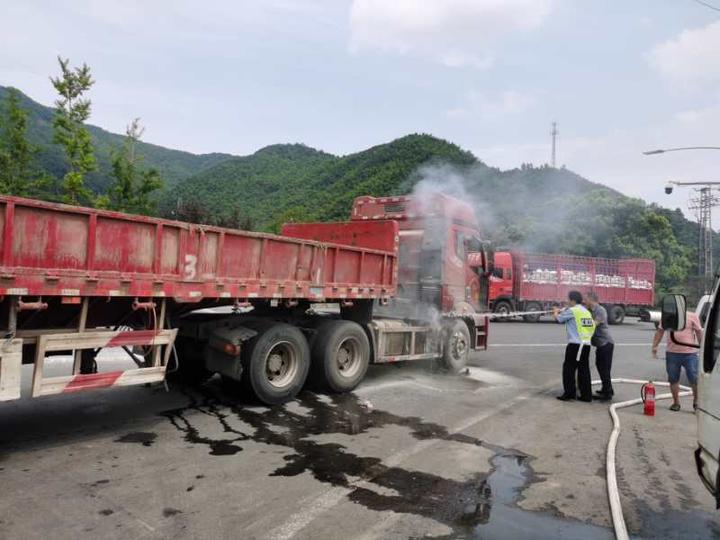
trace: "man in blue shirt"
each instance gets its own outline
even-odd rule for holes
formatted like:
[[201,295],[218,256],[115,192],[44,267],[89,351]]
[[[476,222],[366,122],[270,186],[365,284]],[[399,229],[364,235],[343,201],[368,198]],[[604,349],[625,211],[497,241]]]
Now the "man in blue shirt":
[[[562,401],[569,401],[577,399],[586,402],[592,402],[592,392],[590,371],[589,367],[590,343],[595,327],[591,313],[582,304],[582,294],[577,291],[570,291],[568,295],[569,307],[561,311],[558,307],[555,308],[553,314],[557,322],[565,324],[568,343],[566,347],[563,368],[563,394],[556,397]],[[576,393],[576,371],[577,373],[577,386],[580,392],[579,399]]]

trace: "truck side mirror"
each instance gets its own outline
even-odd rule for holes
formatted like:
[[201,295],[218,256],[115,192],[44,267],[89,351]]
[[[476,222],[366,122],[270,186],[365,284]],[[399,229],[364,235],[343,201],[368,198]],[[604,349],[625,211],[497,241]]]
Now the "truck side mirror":
[[673,331],[680,331],[684,329],[686,325],[686,318],[687,314],[686,299],[684,295],[678,294],[671,294],[663,297],[661,305],[661,325],[663,329]]

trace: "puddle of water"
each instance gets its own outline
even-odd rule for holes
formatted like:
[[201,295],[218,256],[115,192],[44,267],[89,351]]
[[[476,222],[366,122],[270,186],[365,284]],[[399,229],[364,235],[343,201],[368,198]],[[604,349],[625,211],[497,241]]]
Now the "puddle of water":
[[485,540],[507,539],[563,539],[608,540],[614,539],[614,535],[610,529],[561,518],[543,513],[524,510],[514,505],[521,491],[530,481],[531,473],[526,457],[513,454],[499,453],[491,460],[493,471],[487,480],[490,497],[488,504],[490,508],[488,521],[475,527],[471,536]]

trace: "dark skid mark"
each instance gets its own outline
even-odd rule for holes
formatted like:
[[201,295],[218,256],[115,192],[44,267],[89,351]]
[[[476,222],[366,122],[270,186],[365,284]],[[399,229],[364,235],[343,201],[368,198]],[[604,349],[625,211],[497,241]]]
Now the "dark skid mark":
[[155,441],[157,437],[157,433],[143,432],[132,432],[134,433],[129,433],[115,440],[115,442],[128,443],[138,443],[144,446],[148,447],[152,445]]
[[113,514],[115,512],[111,509],[102,509],[104,510],[100,510],[98,513],[104,516],[108,516]]
[[183,511],[173,508],[164,508],[162,513],[164,517],[171,517],[175,515],[183,513],[181,512]]

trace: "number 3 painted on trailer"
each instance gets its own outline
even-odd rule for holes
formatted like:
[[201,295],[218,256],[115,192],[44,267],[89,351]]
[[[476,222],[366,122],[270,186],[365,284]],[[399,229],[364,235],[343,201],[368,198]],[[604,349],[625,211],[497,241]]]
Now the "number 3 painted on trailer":
[[185,257],[184,275],[185,279],[190,280],[194,279],[196,275],[197,256],[190,254],[186,254]]

